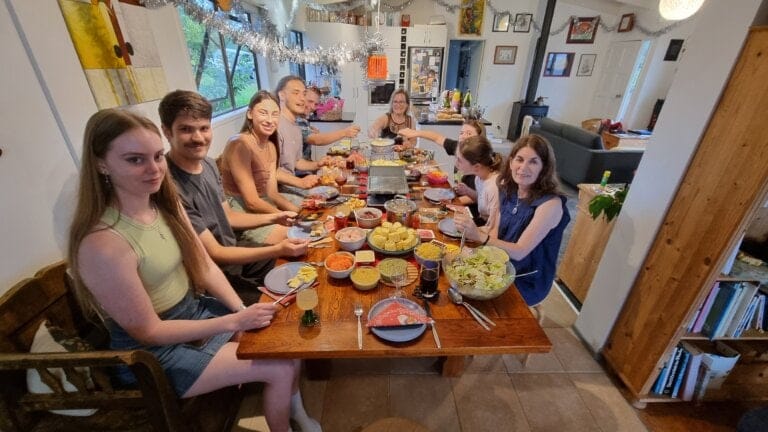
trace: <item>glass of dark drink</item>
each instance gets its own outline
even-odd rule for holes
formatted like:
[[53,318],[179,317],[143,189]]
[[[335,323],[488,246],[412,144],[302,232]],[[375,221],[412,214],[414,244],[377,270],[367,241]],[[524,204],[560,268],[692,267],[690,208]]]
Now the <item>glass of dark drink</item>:
[[433,298],[437,293],[439,273],[439,268],[440,264],[439,261],[434,261],[424,260],[421,266],[420,281],[420,289],[421,293],[424,298]]
[[355,168],[355,164],[354,160],[350,159],[347,159],[346,162],[346,169],[348,170],[352,170]]

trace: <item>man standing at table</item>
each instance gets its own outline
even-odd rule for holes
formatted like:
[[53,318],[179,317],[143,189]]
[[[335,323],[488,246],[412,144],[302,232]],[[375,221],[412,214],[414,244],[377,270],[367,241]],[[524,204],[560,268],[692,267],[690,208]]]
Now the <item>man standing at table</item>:
[[305,106],[304,115],[297,118],[297,123],[302,127],[303,137],[303,158],[307,160],[311,160],[311,146],[315,145],[319,146],[331,144],[344,138],[354,138],[360,133],[360,127],[354,124],[344,128],[327,132],[320,132],[315,128],[310,126],[309,118],[315,111],[320,99],[320,90],[315,86],[311,86],[306,89],[305,96]]
[[255,288],[263,284],[264,275],[274,266],[274,259],[283,256],[295,257],[305,255],[308,241],[295,239],[284,239],[277,244],[263,247],[240,247],[236,245],[236,239],[233,229],[244,230],[270,224],[289,225],[297,214],[287,211],[270,214],[258,214],[234,212],[224,198],[219,172],[214,161],[206,156],[212,140],[211,118],[212,114],[212,105],[196,92],[177,90],[165,95],[158,108],[164,134],[172,148],[166,156],[170,173],[174,180],[186,212],[203,245],[213,260],[220,266],[231,283],[247,304],[258,300],[259,293]]

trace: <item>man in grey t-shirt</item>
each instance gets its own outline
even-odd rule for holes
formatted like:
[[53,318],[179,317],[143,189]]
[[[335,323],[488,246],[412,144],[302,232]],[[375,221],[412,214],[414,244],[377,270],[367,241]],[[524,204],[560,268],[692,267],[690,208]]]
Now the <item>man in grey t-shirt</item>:
[[300,178],[296,176],[296,172],[316,172],[319,168],[319,163],[303,159],[302,155],[303,139],[302,127],[296,122],[297,117],[304,115],[304,94],[306,90],[303,80],[298,76],[289,75],[282,78],[278,83],[275,93],[280,103],[281,116],[278,125],[278,134],[280,155],[279,166],[277,174],[278,183],[282,186],[288,186],[280,189],[301,194],[301,190],[305,190],[314,186],[319,182],[319,178],[313,173]]

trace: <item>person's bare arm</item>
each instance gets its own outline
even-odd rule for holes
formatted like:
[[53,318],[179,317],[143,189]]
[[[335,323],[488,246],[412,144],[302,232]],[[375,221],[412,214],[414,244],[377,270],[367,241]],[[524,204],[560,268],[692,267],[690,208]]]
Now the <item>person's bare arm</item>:
[[312,133],[306,139],[307,143],[314,145],[327,145],[345,138],[354,138],[360,133],[360,127],[353,124],[351,126],[333,131]]
[[275,245],[255,247],[225,246],[221,245],[210,231],[208,229],[199,235],[202,243],[214,262],[220,265],[234,265],[248,264],[257,261],[282,257],[294,257],[303,255],[306,251],[308,241],[299,239],[286,239]]
[[311,172],[317,171],[320,167],[318,163],[313,161],[309,161],[304,159],[300,159],[297,161],[295,166],[297,170],[304,171],[313,171]]
[[[128,243],[113,231],[106,229],[89,234],[82,243],[78,252],[79,270],[85,284],[101,308],[136,340],[145,345],[164,345],[182,343],[206,338],[223,332],[244,330],[263,326],[271,320],[275,312],[275,307],[268,303],[263,307],[252,307],[234,314],[203,320],[161,320],[153,308],[149,297],[137,271],[138,259]],[[220,300],[233,311],[238,311],[242,303],[221,272],[207,258],[209,270],[204,285],[221,284],[225,286],[218,290],[214,289],[213,294],[226,294]],[[226,295],[229,290],[233,295]]]
[[376,138],[380,137],[382,130],[387,126],[388,120],[387,115],[382,115],[375,120],[369,128],[368,133],[369,138]]
[[267,194],[279,209],[295,212],[297,213],[301,210],[299,206],[293,204],[279,193],[277,183],[281,172],[298,180],[302,180],[279,168],[278,168],[275,175],[270,176],[267,186]]
[[[499,247],[505,250],[511,259],[518,260],[525,258],[546,236],[550,230],[556,227],[563,215],[561,198],[554,198],[539,206],[536,210],[533,218],[521,235],[518,242],[509,242],[498,239],[498,230],[499,222],[495,221],[493,226],[488,235],[490,235],[487,244]],[[484,242],[485,237],[476,226],[471,218],[457,218],[457,228],[463,230],[467,239]]]
[[402,128],[397,133],[407,139],[415,141],[416,138],[421,138],[429,140],[434,142],[442,146],[446,138],[446,137],[436,132],[428,130],[418,130],[407,128]]
[[260,214],[239,212],[232,209],[227,201],[221,203],[228,221],[233,229],[238,230],[245,230],[273,224],[277,224],[289,226],[298,213],[291,211],[283,211],[275,213],[266,213]]
[[279,210],[277,208],[261,198],[258,190],[257,190],[251,169],[251,160],[253,156],[248,146],[237,138],[225,152],[232,176],[247,210],[254,213],[273,213]]

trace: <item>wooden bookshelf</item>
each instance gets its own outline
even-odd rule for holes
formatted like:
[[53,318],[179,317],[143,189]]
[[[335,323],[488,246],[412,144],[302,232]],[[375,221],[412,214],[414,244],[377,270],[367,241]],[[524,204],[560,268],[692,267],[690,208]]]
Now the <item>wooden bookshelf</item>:
[[[651,394],[652,388],[663,365],[680,341],[689,338],[695,342],[705,337],[688,334],[686,328],[716,281],[722,280],[720,271],[768,196],[768,138],[764,131],[764,113],[768,111],[768,81],[762,77],[768,76],[768,26],[750,29],[742,51],[665,217],[602,352],[608,364],[626,385],[639,408],[647,403],[674,402],[678,399]],[[706,399],[768,399],[768,362],[753,363],[740,361],[719,391],[706,394]],[[761,352],[767,341],[749,336],[732,340],[738,344],[752,343],[759,344]]]

